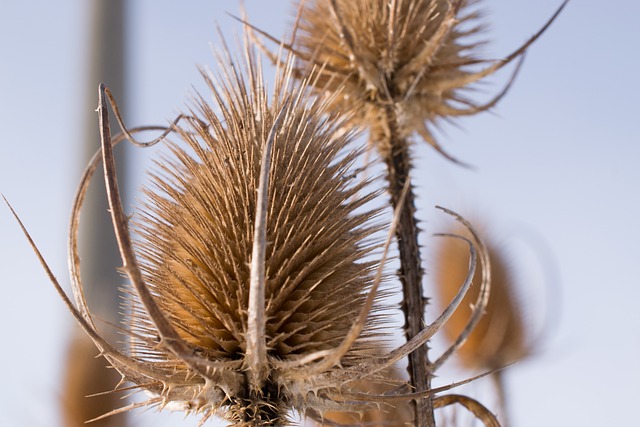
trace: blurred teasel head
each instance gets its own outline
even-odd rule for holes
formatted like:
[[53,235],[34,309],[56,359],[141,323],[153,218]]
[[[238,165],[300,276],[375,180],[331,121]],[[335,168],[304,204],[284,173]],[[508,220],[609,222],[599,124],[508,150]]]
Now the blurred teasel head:
[[[424,140],[446,156],[432,133],[433,125],[442,119],[475,114],[493,107],[507,91],[513,79],[493,99],[480,103],[467,96],[475,84],[524,54],[527,48],[550,24],[564,6],[564,3],[546,25],[523,45],[502,60],[481,59],[477,49],[486,42],[480,35],[485,28],[474,0],[308,0],[301,5],[292,49],[302,58],[301,65],[323,65],[323,78],[317,80],[319,91],[329,92],[340,89],[340,96],[334,97],[330,107],[336,111],[350,111],[353,115],[353,121],[370,129],[371,142],[384,152],[389,138],[406,138],[416,133]],[[391,121],[387,118],[391,113],[395,118]]]
[[[534,336],[525,308],[518,292],[518,284],[509,253],[505,250],[505,246],[484,229],[482,233],[489,257],[491,291],[483,315],[473,329],[467,333],[468,326],[475,311],[474,301],[480,290],[474,285],[465,296],[461,304],[442,329],[443,335],[451,344],[459,361],[464,368],[476,372],[492,372],[491,378],[494,387],[502,425],[509,426],[509,394],[504,376],[508,370],[502,370],[510,364],[521,361],[532,356],[539,340],[539,336]],[[455,239],[442,239],[434,249],[432,271],[437,296],[442,307],[456,294],[456,280],[460,280],[464,275],[460,271],[467,263],[464,245]],[[485,265],[476,269],[473,280],[476,285],[480,282]],[[452,233],[468,235],[468,231],[457,227]]]

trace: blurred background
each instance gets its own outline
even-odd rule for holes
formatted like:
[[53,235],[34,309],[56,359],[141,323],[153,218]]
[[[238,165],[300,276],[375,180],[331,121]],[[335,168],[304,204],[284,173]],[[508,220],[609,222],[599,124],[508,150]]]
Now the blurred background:
[[[510,250],[522,299],[534,330],[543,323],[547,312],[552,312],[549,337],[536,348],[535,357],[507,369],[512,424],[519,427],[581,425],[630,425],[637,421],[635,406],[640,396],[640,315],[637,308],[640,292],[637,270],[640,208],[640,143],[637,131],[640,57],[639,3],[627,0],[608,3],[573,0],[545,35],[531,47],[514,87],[492,112],[443,125],[438,140],[451,155],[475,166],[472,171],[450,163],[424,144],[416,145],[418,209],[423,220],[423,257],[429,266],[431,234],[442,230],[447,220],[432,207],[441,204],[483,222]],[[95,31],[94,6],[101,1],[64,0],[51,2],[0,2],[0,191],[16,209],[62,284],[68,289],[66,258],[67,225],[73,195],[87,156],[87,145],[97,149],[97,78],[91,76],[92,35]],[[2,385],[0,389],[0,426],[61,426],[59,407],[64,360],[74,323],[47,278],[6,206],[0,207],[0,263],[3,306],[0,310]],[[166,123],[184,109],[194,91],[206,92],[196,66],[215,67],[211,47],[219,45],[218,26],[233,48],[242,26],[224,12],[239,14],[237,2],[193,1],[178,2],[141,0],[125,2],[123,24],[105,28],[107,34],[123,38],[121,47],[104,59],[103,68],[121,59],[124,65],[122,107],[130,126]],[[539,29],[561,1],[485,0],[483,4],[490,27],[484,53],[488,58],[503,58]],[[278,37],[287,31],[295,13],[288,1],[244,0],[250,22]],[[132,183],[130,203],[136,202],[136,188],[149,164],[149,153],[133,148],[126,153],[126,172]],[[132,418],[136,426],[182,425],[183,415],[136,411]],[[509,75],[506,71],[477,93],[478,99],[489,99]],[[438,386],[465,377],[454,369],[437,380]],[[183,425],[195,425],[199,419],[190,417]]]

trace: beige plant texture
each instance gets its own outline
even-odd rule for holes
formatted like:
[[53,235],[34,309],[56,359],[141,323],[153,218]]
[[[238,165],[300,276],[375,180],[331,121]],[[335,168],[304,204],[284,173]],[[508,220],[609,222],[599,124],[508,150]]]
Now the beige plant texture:
[[[460,228],[438,237],[454,246],[456,254],[443,253],[447,260],[460,257],[442,289],[445,302],[429,324],[425,320],[428,298],[437,291],[423,288],[422,253],[432,250],[419,245],[414,191],[412,146],[416,136],[450,159],[431,132],[439,122],[490,110],[507,92],[513,77],[489,101],[477,102],[469,95],[477,82],[522,57],[560,13],[566,1],[538,32],[499,61],[480,58],[475,51],[483,42],[484,21],[474,0],[310,0],[295,7],[296,18],[289,39],[274,37],[245,21],[243,42],[236,52],[225,45],[217,51],[215,71],[202,73],[209,92],[195,95],[190,108],[165,127],[127,128],[108,87],[100,84],[98,114],[101,146],[85,169],[73,204],[69,238],[69,269],[73,298],[64,291],[16,212],[12,211],[61,298],[107,364],[120,374],[121,381],[105,391],[136,393],[140,399],[91,415],[95,423],[138,408],[177,410],[200,417],[199,426],[220,418],[232,426],[281,426],[303,422],[339,426],[436,426],[438,408],[460,406],[485,426],[500,426],[500,419],[476,397],[458,394],[455,388],[478,377],[453,379],[448,386],[434,387],[431,381],[455,353],[487,375],[524,356],[517,307],[508,305],[500,267],[489,256],[493,253],[470,223],[455,212],[442,208]],[[78,244],[80,214],[90,181],[97,172],[104,174],[112,221],[122,260],[122,344],[103,335],[98,320],[86,302]],[[139,146],[164,145],[168,150],[156,159],[135,214],[130,218],[123,209],[112,150],[127,140]],[[453,344],[441,354],[429,350],[431,338],[442,331],[450,335]],[[276,65],[274,81],[268,81],[261,64],[265,57]],[[389,327],[394,310],[405,319],[402,332]],[[157,130],[159,137],[149,142],[137,141],[139,131]],[[384,297],[401,296],[400,310],[395,310]],[[265,47],[264,38],[277,42],[278,54]],[[368,173],[376,163],[385,168],[383,176]],[[117,122],[122,132],[111,136],[111,122]],[[502,330],[491,329],[498,315]]]

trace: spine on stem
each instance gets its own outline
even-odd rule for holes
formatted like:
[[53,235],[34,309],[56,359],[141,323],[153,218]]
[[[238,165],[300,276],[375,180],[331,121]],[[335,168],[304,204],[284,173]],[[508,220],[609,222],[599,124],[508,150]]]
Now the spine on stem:
[[[418,240],[419,229],[415,215],[415,197],[411,181],[404,199],[396,234],[400,260],[399,276],[404,296],[401,307],[405,320],[404,330],[407,341],[417,335],[423,329],[423,316],[425,308],[422,286],[423,271]],[[390,105],[384,110],[384,118],[387,130],[386,140],[378,146],[387,168],[387,176],[391,200],[394,210],[398,207],[403,189],[411,174],[411,156],[408,139],[401,136],[396,109]],[[428,347],[424,345],[409,355],[408,370],[412,387],[417,391],[424,391],[430,389],[432,374],[429,368]],[[423,398],[415,401],[415,426],[435,426],[432,398]]]

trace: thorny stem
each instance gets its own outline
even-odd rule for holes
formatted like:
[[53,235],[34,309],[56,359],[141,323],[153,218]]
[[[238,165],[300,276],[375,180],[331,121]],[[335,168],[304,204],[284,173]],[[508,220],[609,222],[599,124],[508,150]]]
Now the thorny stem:
[[[423,315],[426,302],[423,297],[422,286],[423,272],[418,241],[418,228],[415,216],[415,198],[412,185],[410,185],[401,209],[401,216],[396,230],[400,259],[400,267],[399,274],[404,296],[401,306],[405,319],[404,329],[407,341],[417,335],[423,328]],[[381,153],[387,166],[389,187],[393,209],[397,208],[404,185],[410,177],[411,163],[408,140],[401,136],[397,112],[392,102],[385,109],[385,116],[388,140],[383,142]],[[422,345],[409,355],[408,368],[411,384],[416,392],[424,391],[430,388],[432,374],[429,368],[428,349],[427,345]],[[432,398],[414,400],[415,410],[415,425],[420,427],[425,426],[435,426]]]

